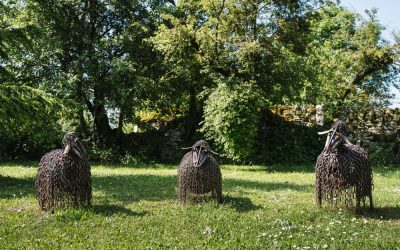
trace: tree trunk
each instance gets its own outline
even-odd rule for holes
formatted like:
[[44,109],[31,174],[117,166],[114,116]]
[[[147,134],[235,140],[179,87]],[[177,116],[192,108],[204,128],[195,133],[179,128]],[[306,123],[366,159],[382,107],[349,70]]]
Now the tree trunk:
[[82,134],[84,137],[88,136],[89,132],[88,129],[84,116],[84,110],[85,100],[83,90],[83,83],[82,81],[78,81],[76,85],[77,89],[75,90],[77,91],[76,98],[77,103],[78,101],[79,107],[78,113],[79,127],[80,125],[79,129]]
[[191,85],[189,92],[190,93],[189,108],[188,114],[186,122],[185,136],[184,141],[186,142],[190,142],[198,128],[200,120],[201,120],[201,115],[198,109],[198,107],[196,97],[196,93],[195,89]]
[[94,94],[93,105],[89,106],[88,107],[93,117],[94,121],[95,138],[101,143],[105,145],[109,145],[114,143],[116,134],[114,130],[110,127],[108,115],[104,103],[104,96],[103,91],[99,88],[102,88],[96,83],[94,89]]

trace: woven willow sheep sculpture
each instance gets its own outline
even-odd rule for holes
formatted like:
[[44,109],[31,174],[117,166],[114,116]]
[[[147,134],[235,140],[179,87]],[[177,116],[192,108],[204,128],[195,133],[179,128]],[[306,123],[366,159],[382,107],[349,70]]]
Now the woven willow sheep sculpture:
[[181,203],[186,201],[190,193],[197,194],[205,194],[211,192],[214,199],[216,195],[218,203],[222,203],[222,178],[220,169],[212,154],[218,154],[212,151],[207,141],[200,140],[191,147],[183,149],[190,149],[190,151],[183,156],[178,169],[179,187],[179,195]]
[[64,148],[54,150],[44,155],[40,162],[35,184],[36,192],[41,210],[51,210],[62,207],[83,207],[90,206],[92,194],[90,166],[87,157],[86,151],[76,132],[69,132],[64,136],[63,141]]
[[347,206],[353,206],[354,198],[356,202],[356,209],[360,209],[360,201],[365,206],[366,197],[369,197],[370,205],[370,209],[373,209],[372,192],[373,181],[371,165],[367,153],[364,149],[357,145],[352,144],[346,136],[345,125],[342,121],[335,119],[333,124],[330,130],[318,134],[328,134],[324,149],[317,159],[316,166],[316,197],[318,205],[322,205],[322,199],[333,205],[337,205],[341,203]]

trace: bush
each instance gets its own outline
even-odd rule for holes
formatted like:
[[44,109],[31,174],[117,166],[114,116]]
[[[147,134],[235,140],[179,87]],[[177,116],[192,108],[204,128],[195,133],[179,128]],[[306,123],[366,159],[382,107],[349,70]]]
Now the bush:
[[314,163],[321,152],[323,148],[326,137],[318,136],[317,132],[323,130],[320,126],[308,127],[285,121],[281,118],[273,114],[268,110],[264,110],[259,126],[256,145],[253,158],[256,163],[261,164],[307,164]]
[[257,133],[257,129],[259,118],[259,112],[256,111],[259,107],[260,99],[252,84],[237,84],[221,83],[210,95],[205,103],[204,112],[204,122],[201,131],[205,133],[206,138],[213,140],[219,148],[222,148],[228,158],[241,162],[247,162],[253,150],[254,143]]
[[0,150],[1,152],[0,159],[7,160],[38,160],[46,153],[53,149],[60,147],[63,134],[59,125],[49,117],[42,120],[31,120],[24,123],[13,126],[3,127],[0,131]]
[[397,163],[398,163],[398,159],[396,157],[395,153],[393,152],[393,148],[391,145],[377,142],[364,142],[363,146],[367,151],[369,153],[369,157],[374,167],[375,166],[384,166],[391,165]]
[[101,148],[95,144],[88,147],[88,151],[90,158],[89,157],[90,162],[105,163],[116,163],[120,162],[120,153],[116,150],[112,148]]

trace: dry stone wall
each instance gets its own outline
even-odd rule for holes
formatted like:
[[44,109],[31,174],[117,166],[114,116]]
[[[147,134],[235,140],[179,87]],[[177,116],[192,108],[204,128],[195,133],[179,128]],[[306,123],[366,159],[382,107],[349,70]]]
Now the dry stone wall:
[[276,105],[271,108],[272,113],[276,114],[284,120],[288,122],[293,122],[297,124],[306,126],[311,127],[311,126],[320,125],[320,126],[324,125],[324,114],[323,105],[318,105],[298,106]]
[[[344,120],[347,126],[350,140],[354,143],[360,144],[367,149],[370,155],[374,154],[384,146],[387,150],[388,154],[394,157],[396,162],[400,162],[400,109],[377,109],[375,110],[366,110],[357,114],[351,115]],[[327,128],[331,125],[326,119],[323,105],[291,106],[277,105],[270,108],[270,111],[283,121],[306,127],[310,127],[323,126]],[[184,143],[185,128],[182,122],[160,130],[163,137],[163,142],[160,146],[160,160],[167,160],[172,159],[183,154],[180,147],[187,146],[191,143]],[[265,140],[268,150],[264,150],[263,153],[268,154],[272,154],[276,146],[270,136]],[[263,125],[263,129],[267,132],[276,129],[272,126],[284,126],[282,124],[269,121],[269,117]],[[310,141],[320,140],[316,132],[318,129],[313,128],[311,133],[304,134],[304,129],[300,138],[309,136]],[[276,139],[279,141],[286,140],[288,136],[276,134],[276,137],[282,136],[282,139]],[[282,160],[277,152],[278,156],[270,156],[275,160]],[[286,143],[290,144],[293,142],[289,139]],[[301,144],[302,140],[300,139],[296,142]],[[378,154],[377,158],[383,158]],[[306,147],[311,145],[303,146],[297,146]],[[260,138],[261,142],[264,139]],[[319,153],[319,146],[317,152]]]
[[[351,115],[345,119],[349,135],[353,141],[359,143],[378,142],[400,144],[400,109],[380,108],[382,109],[368,110],[355,114]],[[311,105],[300,107],[302,106],[291,106],[277,105],[271,108],[271,111],[286,121],[307,126],[324,125],[325,122],[323,105],[319,105],[315,106]]]
[[386,109],[366,110],[363,112],[349,116],[346,120],[348,126],[349,131],[357,140],[386,142],[389,143],[399,142],[400,134],[400,109],[399,108],[395,109]]

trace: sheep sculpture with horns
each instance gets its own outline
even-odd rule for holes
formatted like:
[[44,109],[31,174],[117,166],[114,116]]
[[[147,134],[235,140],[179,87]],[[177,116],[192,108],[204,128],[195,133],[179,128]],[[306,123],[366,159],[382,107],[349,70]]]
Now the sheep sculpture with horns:
[[322,205],[323,199],[333,205],[338,205],[342,203],[347,206],[353,206],[354,198],[356,209],[359,209],[361,201],[365,207],[366,196],[369,198],[370,205],[370,209],[373,209],[372,192],[373,185],[371,165],[367,153],[364,149],[357,145],[352,144],[349,140],[346,135],[345,125],[341,120],[335,119],[330,130],[318,134],[328,134],[324,149],[317,159],[316,166],[316,199],[318,204]]
[[205,194],[211,192],[214,199],[216,195],[218,203],[222,203],[222,175],[218,164],[213,156],[218,154],[212,150],[207,142],[203,140],[198,141],[191,147],[182,149],[190,149],[190,151],[183,156],[178,169],[179,187],[179,197],[181,202],[186,202],[189,193],[197,194]]
[[44,155],[40,162],[35,184],[36,192],[41,210],[51,210],[62,207],[86,207],[91,205],[92,192],[90,167],[86,151],[76,132],[68,132],[63,139],[64,148],[54,150]]

